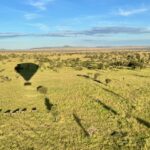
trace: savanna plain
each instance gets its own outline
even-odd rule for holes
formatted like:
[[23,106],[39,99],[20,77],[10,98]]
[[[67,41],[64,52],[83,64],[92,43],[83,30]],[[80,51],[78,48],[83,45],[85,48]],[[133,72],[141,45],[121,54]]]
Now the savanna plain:
[[[0,150],[146,150],[150,149],[150,51],[146,50],[132,51],[120,50],[116,51],[78,52],[31,52],[0,52]],[[39,65],[39,68],[30,81],[32,85],[26,85],[23,77],[15,71],[15,66],[22,63],[33,63]]]

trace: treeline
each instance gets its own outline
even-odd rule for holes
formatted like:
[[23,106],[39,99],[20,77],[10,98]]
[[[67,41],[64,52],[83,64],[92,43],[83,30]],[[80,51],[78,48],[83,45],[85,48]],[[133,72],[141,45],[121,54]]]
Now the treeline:
[[[148,52],[102,52],[98,53],[88,53],[81,56],[83,57],[77,57],[74,53],[75,57],[73,58],[69,58],[69,56],[65,59],[60,57],[53,59],[51,59],[47,57],[39,57],[38,62],[40,63],[41,67],[45,67],[46,69],[46,65],[47,63],[47,68],[54,69],[64,67],[71,67],[77,70],[81,70],[84,68],[91,69],[89,70],[102,69],[109,69],[116,68],[120,69],[124,68],[133,69],[142,69],[146,67],[149,67],[150,63],[150,53]],[[67,54],[70,55],[72,54]]]
[[111,69],[115,68],[122,69],[122,68],[135,69],[139,68],[140,69],[150,66],[150,52],[148,51],[139,51],[141,52],[133,51],[116,51],[112,52],[103,52],[83,53],[65,53],[67,54],[61,53],[41,53],[43,52],[37,53],[28,53],[14,54],[0,55],[0,60],[4,62],[7,58],[9,63],[10,62],[15,58],[15,60],[17,58],[21,61],[19,62],[24,62],[28,59],[30,59],[35,62],[39,64],[41,68],[45,69],[49,69],[56,70],[63,67],[71,67],[77,70],[81,70],[85,68],[92,70],[99,69]]

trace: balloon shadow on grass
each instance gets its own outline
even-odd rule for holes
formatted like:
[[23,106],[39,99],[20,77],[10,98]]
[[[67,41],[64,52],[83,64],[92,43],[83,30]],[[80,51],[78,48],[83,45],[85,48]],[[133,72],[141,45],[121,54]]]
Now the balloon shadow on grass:
[[23,64],[19,64],[15,67],[15,71],[23,77],[25,81],[27,81],[26,85],[29,85],[27,84],[28,82],[33,76],[37,71],[39,67],[39,66],[33,63],[21,63]]

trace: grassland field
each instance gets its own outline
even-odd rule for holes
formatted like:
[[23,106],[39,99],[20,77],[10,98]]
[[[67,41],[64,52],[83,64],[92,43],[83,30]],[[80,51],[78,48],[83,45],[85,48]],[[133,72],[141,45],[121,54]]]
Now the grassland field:
[[[78,53],[70,54],[64,53],[32,52],[28,53],[10,52],[0,53],[0,137],[0,150],[149,150],[150,148],[150,69],[149,64],[150,52],[144,52],[139,52],[113,52],[102,53],[107,56],[104,63],[119,60],[124,60],[126,55],[130,55],[134,56],[139,53],[142,58],[148,58],[144,61],[145,67],[141,68],[131,68],[122,66],[112,67],[104,67],[100,69],[96,68],[89,68],[82,66],[78,66],[83,61],[89,60],[88,65],[91,61],[94,62],[99,63],[97,57],[90,58],[85,56],[101,55],[101,52],[86,54],[88,53]],[[31,80],[32,86],[24,86],[24,80],[14,69],[16,65],[24,62],[32,62],[41,66]],[[77,66],[76,65],[52,65],[52,63],[68,60],[78,60]],[[38,86],[46,87],[47,91],[42,93],[37,91]],[[48,109],[44,99],[48,99],[48,103],[53,104],[48,111]],[[106,79],[109,79],[109,83],[106,83]],[[19,110],[13,113],[11,113],[17,109]],[[36,108],[35,111],[31,109]]]

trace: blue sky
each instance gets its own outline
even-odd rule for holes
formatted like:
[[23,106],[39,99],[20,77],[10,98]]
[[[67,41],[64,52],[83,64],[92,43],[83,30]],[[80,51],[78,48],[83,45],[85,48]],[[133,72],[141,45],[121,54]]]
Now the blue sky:
[[38,47],[48,47],[69,45],[72,46],[86,46],[90,47],[99,46],[145,46],[150,45],[150,0],[1,0],[0,5],[0,48],[17,49],[23,48],[22,49]]

